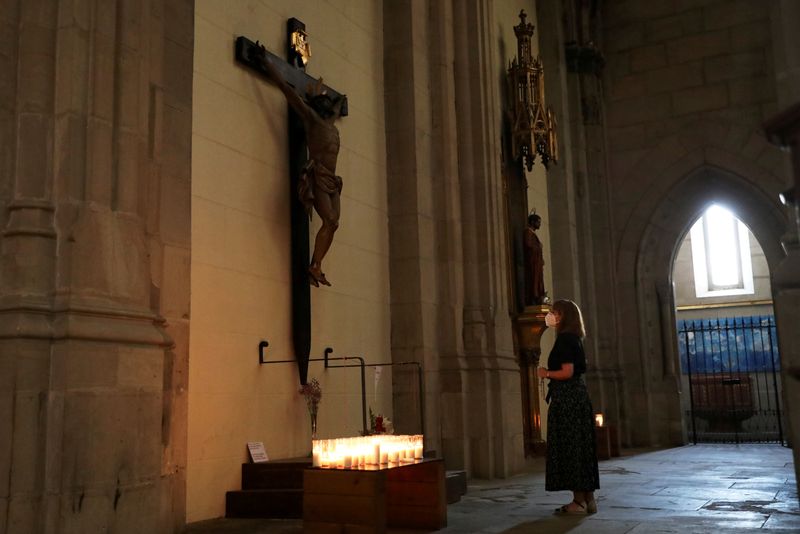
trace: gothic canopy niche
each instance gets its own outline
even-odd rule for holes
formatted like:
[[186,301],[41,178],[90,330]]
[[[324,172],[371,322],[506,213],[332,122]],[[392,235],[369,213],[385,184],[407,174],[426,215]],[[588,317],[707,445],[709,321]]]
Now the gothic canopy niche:
[[546,169],[550,161],[557,162],[558,158],[557,147],[556,120],[552,109],[545,107],[544,82],[543,66],[539,56],[534,58],[532,54],[531,41],[534,31],[534,25],[525,21],[527,16],[523,9],[519,15],[521,23],[513,28],[518,41],[517,56],[509,63],[508,74],[508,85],[510,111],[512,156],[515,161],[523,159],[528,171],[532,170],[537,153]]

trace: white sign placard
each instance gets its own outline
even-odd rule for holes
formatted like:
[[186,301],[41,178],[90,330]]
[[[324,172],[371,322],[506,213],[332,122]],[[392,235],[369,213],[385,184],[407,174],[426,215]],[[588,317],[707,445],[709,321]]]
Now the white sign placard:
[[263,442],[247,442],[248,451],[249,451],[251,459],[253,463],[259,463],[268,461],[269,459],[264,446]]

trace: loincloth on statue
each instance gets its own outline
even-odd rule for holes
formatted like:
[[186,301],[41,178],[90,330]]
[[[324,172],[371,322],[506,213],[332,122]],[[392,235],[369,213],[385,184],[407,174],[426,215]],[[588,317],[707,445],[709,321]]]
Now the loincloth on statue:
[[314,189],[318,188],[325,193],[330,194],[341,193],[343,185],[342,178],[312,159],[308,161],[301,171],[298,184],[298,191],[299,197],[310,217],[311,217],[314,200]]

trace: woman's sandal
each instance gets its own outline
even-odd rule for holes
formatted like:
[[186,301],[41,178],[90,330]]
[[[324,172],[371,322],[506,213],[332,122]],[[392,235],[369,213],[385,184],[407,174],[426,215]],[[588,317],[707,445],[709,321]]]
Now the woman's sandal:
[[[587,515],[588,512],[585,504],[573,500],[571,503],[562,506],[556,509],[555,514],[571,515]],[[578,508],[569,508],[573,504]]]

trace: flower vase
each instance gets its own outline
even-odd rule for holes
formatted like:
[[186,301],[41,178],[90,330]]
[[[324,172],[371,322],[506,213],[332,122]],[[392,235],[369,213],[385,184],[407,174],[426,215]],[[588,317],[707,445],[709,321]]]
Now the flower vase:
[[317,433],[317,406],[309,407],[309,411],[311,427],[311,437],[312,441],[316,439]]

